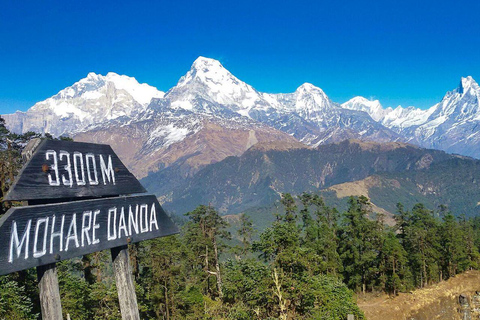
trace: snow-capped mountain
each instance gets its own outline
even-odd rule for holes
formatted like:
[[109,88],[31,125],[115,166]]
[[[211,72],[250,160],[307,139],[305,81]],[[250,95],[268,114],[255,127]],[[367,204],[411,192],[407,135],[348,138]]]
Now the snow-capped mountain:
[[176,109],[180,108],[198,113],[214,115],[220,115],[233,112],[243,116],[248,116],[249,110],[257,106],[266,104],[261,94],[249,85],[241,81],[224,68],[217,60],[200,57],[193,63],[190,70],[179,80],[176,86],[169,90],[164,98],[169,101],[171,108]]
[[3,115],[11,131],[18,132],[34,131],[43,133],[47,132],[56,136],[73,134],[84,130],[91,125],[98,125],[107,121],[123,117],[130,118],[140,113],[146,109],[152,98],[163,98],[164,93],[149,85],[139,83],[133,78],[111,72],[104,76],[90,72],[87,77],[64,89],[54,96],[36,104],[26,112],[17,112],[11,115]]
[[358,110],[364,110],[380,123],[396,132],[404,138],[404,140],[427,148],[433,148],[475,157],[480,157],[480,87],[472,77],[461,78],[459,86],[455,89],[447,93],[439,103],[426,110],[413,107],[404,108],[400,107],[383,109],[378,101],[370,101],[361,97],[357,97],[343,104],[343,107]]
[[460,84],[457,89],[449,92],[445,95],[441,102],[435,105],[428,110],[429,115],[425,122],[419,125],[406,129],[404,135],[413,136],[412,142],[416,143],[423,146],[427,146],[447,151],[476,157],[480,157],[480,137],[479,133],[480,117],[480,87],[472,77],[461,78]]
[[411,107],[383,108],[379,102],[357,97],[341,105],[330,100],[323,90],[309,83],[302,84],[294,93],[263,93],[237,78],[214,59],[199,57],[173,88],[164,93],[146,84],[140,84],[133,78],[112,73],[102,76],[93,73],[50,98],[36,104],[27,111],[3,116],[9,129],[19,133],[28,131],[47,132],[56,136],[69,135],[83,141],[110,143],[140,177],[182,161],[183,174],[188,174],[204,165],[221,160],[229,155],[239,155],[257,142],[287,141],[291,143],[299,141],[310,146],[352,138],[382,142],[402,140],[421,145],[480,157],[480,140],[477,125],[480,120],[479,102],[480,92],[478,85],[471,77],[462,78],[460,87],[448,93],[440,103],[427,110]]
[[323,90],[308,83],[304,83],[294,93],[286,94],[264,94],[265,100],[273,102],[269,108],[253,109],[248,114],[253,118],[292,135],[305,144],[315,146],[325,143],[339,141],[346,139],[353,138],[364,140],[372,140],[386,142],[400,139],[397,135],[392,131],[373,120],[366,112],[346,109],[330,100]]
[[[25,113],[19,112],[13,115],[4,115],[11,131],[20,132],[33,131],[50,133],[54,135],[73,134],[85,131],[93,125],[104,125],[106,121],[120,120],[122,124],[139,121],[159,113],[167,116],[191,114],[214,117],[236,123],[253,122],[262,123],[287,133],[308,145],[316,145],[330,141],[337,141],[347,138],[371,139],[382,141],[388,141],[398,139],[396,134],[378,123],[362,110],[350,110],[332,102],[324,92],[319,88],[307,83],[300,86],[293,94],[272,94],[259,92],[230,73],[217,60],[199,57],[193,64],[190,70],[165,94],[145,84],[138,84],[135,79],[111,73],[103,76],[92,73],[86,78],[61,91],[56,95],[35,105]],[[165,128],[155,131],[156,133],[169,131]],[[147,104],[152,100],[151,106]]]
[[383,119],[386,115],[392,111],[392,108],[384,109],[378,100],[369,100],[361,96],[357,96],[346,102],[342,104],[342,107],[347,109],[367,112],[375,121],[379,121]]
[[391,141],[399,138],[395,133],[377,123],[364,112],[353,110],[348,110],[331,101],[325,93],[319,88],[307,83],[300,86],[294,93],[286,94],[271,94],[259,92],[249,85],[235,77],[216,60],[200,57],[193,64],[190,70],[180,80],[176,86],[168,91],[165,96],[171,109],[181,109],[198,113],[230,118],[245,117],[270,126],[287,133],[309,145],[316,145],[331,141],[338,141],[348,138],[371,139],[382,141]]

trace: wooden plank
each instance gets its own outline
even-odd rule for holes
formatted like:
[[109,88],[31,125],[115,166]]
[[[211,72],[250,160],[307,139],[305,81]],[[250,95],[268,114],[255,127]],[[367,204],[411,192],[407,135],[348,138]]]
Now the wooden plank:
[[26,200],[49,199],[85,198],[133,194],[147,192],[140,183],[128,170],[109,145],[52,140],[42,140],[41,142],[35,141],[26,149],[30,150],[24,156],[30,159],[22,169],[16,180],[3,200]]
[[0,220],[0,243],[4,244],[0,249],[0,275],[76,257],[90,253],[158,237],[170,235],[178,232],[177,228],[163,210],[154,195],[141,195],[69,202],[63,203],[11,208]]
[[128,254],[128,246],[122,246],[120,247],[112,248],[111,251],[113,264],[120,307],[123,320],[140,320],[134,283],[132,278],[132,274]]
[[50,264],[46,265],[37,267],[37,273],[39,289],[41,310],[42,316],[42,320],[57,320],[62,319],[62,312],[58,281],[56,268],[54,264]]

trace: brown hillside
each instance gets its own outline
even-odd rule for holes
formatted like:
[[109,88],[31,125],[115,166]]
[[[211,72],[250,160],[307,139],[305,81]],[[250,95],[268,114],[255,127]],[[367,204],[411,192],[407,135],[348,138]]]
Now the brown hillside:
[[[466,294],[470,299],[475,293],[475,291],[480,291],[480,271],[469,271],[465,273],[452,278],[447,281],[408,293],[401,293],[396,297],[392,298],[386,295],[378,297],[368,297],[364,300],[360,294],[358,297],[358,305],[364,311],[365,315],[368,320],[396,320],[413,319],[417,320],[438,319],[462,319],[457,309],[461,307],[458,303],[458,298],[460,294]],[[474,319],[474,313],[471,318]]]
[[256,144],[268,145],[277,146],[293,146],[304,146],[291,136],[278,130],[263,126],[240,127],[236,128],[224,126],[220,123],[204,120],[199,131],[186,137],[181,141],[172,144],[167,147],[149,149],[148,144],[150,133],[156,127],[149,127],[143,123],[139,123],[126,126],[120,126],[103,129],[102,128],[79,134],[74,137],[74,141],[109,144],[133,174],[138,178],[145,178],[149,172],[155,172],[162,168],[168,167],[180,159],[184,159],[183,172],[184,176],[192,175],[206,165],[220,161],[230,156],[239,156]]

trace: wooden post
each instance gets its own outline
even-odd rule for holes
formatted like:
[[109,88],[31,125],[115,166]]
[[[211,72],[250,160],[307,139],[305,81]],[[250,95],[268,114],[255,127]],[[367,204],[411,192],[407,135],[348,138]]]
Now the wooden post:
[[123,320],[140,320],[139,312],[137,302],[134,283],[133,282],[129,260],[128,253],[128,247],[126,246],[116,247],[111,249],[112,258],[119,300],[120,308]]
[[42,318],[44,320],[57,320],[62,319],[62,311],[61,304],[58,281],[57,275],[56,264],[54,263],[37,267],[37,273],[39,285],[39,290]]

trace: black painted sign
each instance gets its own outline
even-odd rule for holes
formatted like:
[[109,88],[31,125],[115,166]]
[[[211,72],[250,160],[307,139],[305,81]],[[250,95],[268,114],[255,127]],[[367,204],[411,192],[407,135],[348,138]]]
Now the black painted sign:
[[17,179],[3,200],[28,200],[97,197],[142,193],[146,191],[140,183],[128,170],[109,145],[53,140],[42,140],[29,157],[30,159],[19,174]]
[[11,208],[0,220],[0,275],[29,268],[56,262],[106,249],[177,233],[177,228],[163,210],[154,195],[141,195],[69,202],[54,204]]

